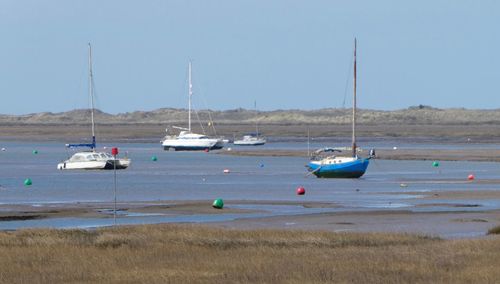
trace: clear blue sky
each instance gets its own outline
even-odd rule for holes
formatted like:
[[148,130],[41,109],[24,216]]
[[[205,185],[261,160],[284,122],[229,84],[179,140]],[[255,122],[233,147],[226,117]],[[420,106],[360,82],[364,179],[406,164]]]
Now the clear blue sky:
[[[187,108],[187,61],[192,59],[195,93],[194,102],[196,107],[217,109],[252,108],[255,100],[260,110],[287,109],[314,109],[342,106],[352,58],[353,38],[358,37],[359,107],[388,110],[423,104],[439,107],[500,108],[500,1],[493,0],[349,1],[323,0],[300,1],[294,0],[146,0],[142,1],[108,0],[0,0],[0,114],[22,114],[45,111],[56,112],[87,107],[87,43],[92,42],[94,55],[94,71],[97,93],[97,107],[108,113],[155,109],[164,107]],[[350,86],[346,105],[350,105]]]

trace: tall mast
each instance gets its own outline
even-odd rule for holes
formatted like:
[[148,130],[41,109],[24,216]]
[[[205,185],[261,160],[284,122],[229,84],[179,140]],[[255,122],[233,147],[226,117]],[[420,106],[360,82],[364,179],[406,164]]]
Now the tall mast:
[[356,136],[355,132],[356,128],[356,71],[357,73],[356,66],[356,52],[357,42],[355,37],[354,42],[354,72],[353,101],[353,111],[352,116],[353,114],[352,121],[352,153],[353,157],[356,157]]
[[256,123],[256,135],[258,138],[259,134],[258,125],[257,115],[258,114],[257,112],[256,101],[255,99],[254,104],[255,115]]
[[93,146],[92,149],[96,148],[95,147],[95,136],[94,117],[94,107],[93,88],[93,83],[92,64],[92,52],[91,45],[92,44],[88,43],[89,51],[89,63],[88,61],[89,67],[89,94],[91,106],[91,114],[92,134],[92,142]]
[[311,157],[310,152],[310,128],[308,124],[307,131],[307,153],[308,157]]
[[192,91],[192,84],[191,65],[191,60],[189,63],[189,76],[188,74],[189,79],[187,80],[189,80],[188,85],[189,83],[188,100],[188,129],[190,133],[191,131],[191,97],[193,92]]

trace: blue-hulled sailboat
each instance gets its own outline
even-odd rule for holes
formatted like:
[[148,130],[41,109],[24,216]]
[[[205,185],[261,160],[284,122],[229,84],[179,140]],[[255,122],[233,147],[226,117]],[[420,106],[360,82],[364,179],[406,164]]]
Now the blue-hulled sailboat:
[[340,150],[329,148],[318,149],[315,154],[307,166],[310,172],[319,178],[359,178],[364,174],[369,164],[369,160],[374,156],[374,150],[370,151],[370,157],[366,158],[359,157],[357,153],[356,137],[355,133],[356,127],[356,38],[354,44],[354,82],[353,101],[352,124],[352,156],[339,156],[335,155],[335,152],[341,152]]

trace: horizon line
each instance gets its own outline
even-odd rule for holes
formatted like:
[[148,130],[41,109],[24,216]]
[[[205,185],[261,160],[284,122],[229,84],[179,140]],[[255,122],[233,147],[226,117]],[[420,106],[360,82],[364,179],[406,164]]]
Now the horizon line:
[[[371,111],[385,111],[389,112],[407,110],[456,110],[479,111],[491,111],[500,110],[500,108],[477,108],[455,107],[447,107],[445,108],[435,107],[428,105],[413,105],[405,108],[391,109],[381,109],[361,108],[357,108],[358,110]],[[209,109],[211,108],[198,109],[198,111],[213,111],[217,112],[236,111],[240,110],[245,111],[256,112],[295,111],[300,111],[309,112],[327,110],[350,110],[350,107],[334,107],[311,109],[301,109],[297,108],[283,109],[261,110],[238,107],[237,108],[225,109]],[[39,114],[43,113],[56,114],[69,113],[67,112],[90,110],[89,108],[79,108],[63,111],[43,111],[27,113],[17,114],[0,113],[0,116],[26,116]],[[147,110],[139,110],[120,112],[114,113],[108,112],[95,108],[94,110],[105,114],[116,115],[140,112],[153,112],[165,109],[178,110],[183,111],[188,109],[186,108],[162,107],[157,109]]]

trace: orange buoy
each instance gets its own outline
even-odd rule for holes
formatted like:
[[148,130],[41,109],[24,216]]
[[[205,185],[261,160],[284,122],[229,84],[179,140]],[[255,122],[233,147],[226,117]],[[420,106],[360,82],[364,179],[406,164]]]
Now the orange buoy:
[[299,195],[304,195],[305,193],[305,188],[301,186],[302,187],[298,187],[296,191],[296,194]]
[[469,174],[467,178],[470,182],[471,181],[475,179],[475,176],[473,174]]
[[224,168],[223,173],[227,173],[225,174],[230,173],[230,170],[229,169],[225,169]]

